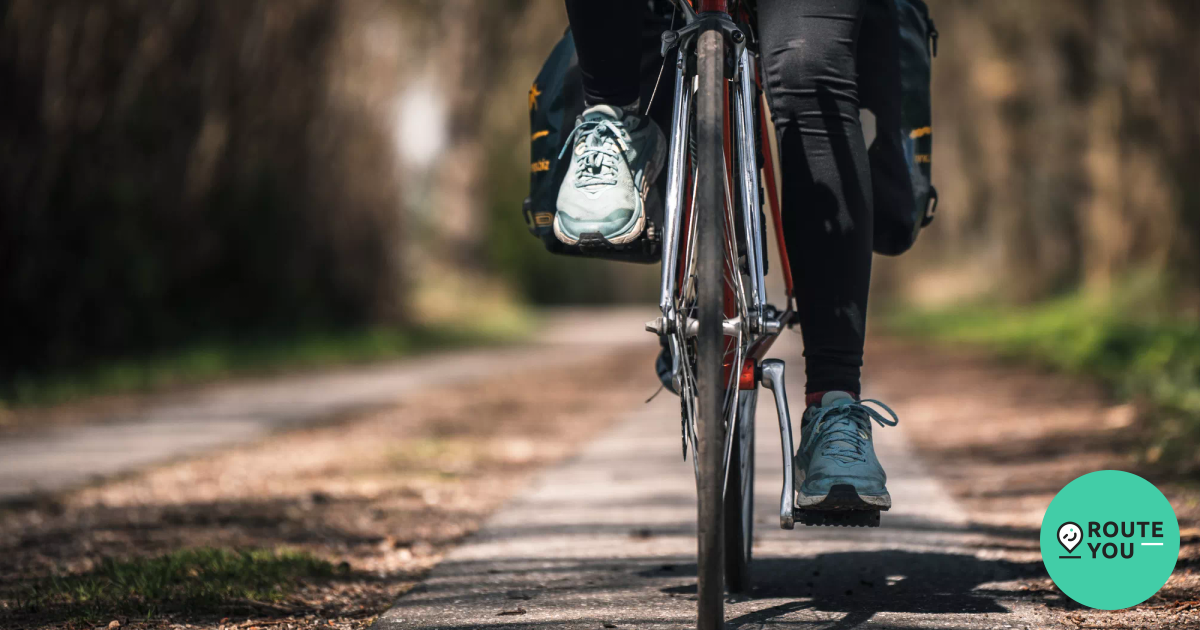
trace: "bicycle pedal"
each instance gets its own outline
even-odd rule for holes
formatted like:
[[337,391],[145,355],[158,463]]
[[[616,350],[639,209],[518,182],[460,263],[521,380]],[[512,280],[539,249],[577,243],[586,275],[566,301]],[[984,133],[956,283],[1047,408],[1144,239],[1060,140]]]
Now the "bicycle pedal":
[[611,242],[598,232],[588,232],[580,235],[577,245],[584,253],[596,254],[604,252],[620,252],[653,248],[656,240],[656,227],[653,222],[648,221],[642,233],[633,240],[624,244],[615,244]]
[[868,527],[880,527],[880,510],[816,510],[796,509],[795,514],[795,520],[808,526]]
[[616,251],[625,248],[614,244],[609,241],[598,232],[583,233],[578,240],[578,245],[580,249],[586,252],[591,251]]

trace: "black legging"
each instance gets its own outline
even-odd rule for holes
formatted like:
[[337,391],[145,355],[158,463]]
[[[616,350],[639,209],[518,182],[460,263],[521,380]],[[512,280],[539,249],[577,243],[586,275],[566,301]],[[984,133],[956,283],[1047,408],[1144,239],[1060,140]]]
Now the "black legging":
[[[783,224],[794,278],[805,350],[808,393],[837,390],[859,393],[872,255],[872,210],[871,175],[860,121],[856,56],[865,0],[758,0],[758,26],[765,89],[777,131],[782,173]],[[637,44],[647,0],[566,0],[588,103],[631,104],[638,96],[640,51]],[[885,118],[897,112],[877,112],[877,117]]]

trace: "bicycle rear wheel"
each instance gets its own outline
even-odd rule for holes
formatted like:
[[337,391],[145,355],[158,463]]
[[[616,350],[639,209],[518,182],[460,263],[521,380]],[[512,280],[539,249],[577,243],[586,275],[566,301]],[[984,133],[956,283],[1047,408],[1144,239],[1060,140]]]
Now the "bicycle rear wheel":
[[718,630],[724,626],[724,576],[723,503],[725,435],[723,401],[726,394],[724,318],[725,290],[725,174],[723,141],[726,100],[724,68],[725,41],[720,31],[708,30],[699,35],[696,52],[698,80],[695,111],[696,165],[699,176],[695,182],[697,319],[696,354],[696,421],[698,489],[698,630]]

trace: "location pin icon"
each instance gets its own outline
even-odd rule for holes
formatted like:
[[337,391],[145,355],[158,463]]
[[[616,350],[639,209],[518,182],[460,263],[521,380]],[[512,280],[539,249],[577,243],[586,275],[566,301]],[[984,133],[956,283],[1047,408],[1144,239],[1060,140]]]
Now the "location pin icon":
[[1071,553],[1080,543],[1082,539],[1082,530],[1078,524],[1071,522],[1065,522],[1058,528],[1057,535],[1058,540],[1062,546],[1066,549],[1067,553]]

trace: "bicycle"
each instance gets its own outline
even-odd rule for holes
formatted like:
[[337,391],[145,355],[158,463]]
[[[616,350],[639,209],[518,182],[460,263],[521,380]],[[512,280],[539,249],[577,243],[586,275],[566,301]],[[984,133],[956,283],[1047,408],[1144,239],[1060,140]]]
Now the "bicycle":
[[[698,491],[698,629],[707,630],[723,627],[725,583],[733,593],[747,590],[752,553],[755,406],[760,383],[772,391],[779,421],[784,473],[780,505],[780,527],[791,530],[797,521],[810,525],[879,526],[879,511],[813,512],[796,509],[793,482],[793,444],[782,360],[764,357],[785,326],[791,325],[795,302],[761,90],[750,8],[738,0],[694,0],[671,0],[684,17],[684,26],[662,33],[662,54],[666,60],[674,52],[675,74],[662,241],[661,316],[647,323],[647,329],[665,338],[671,357],[673,389],[680,395],[684,459],[690,447]],[[770,207],[787,296],[783,311],[767,302],[763,188]]]

